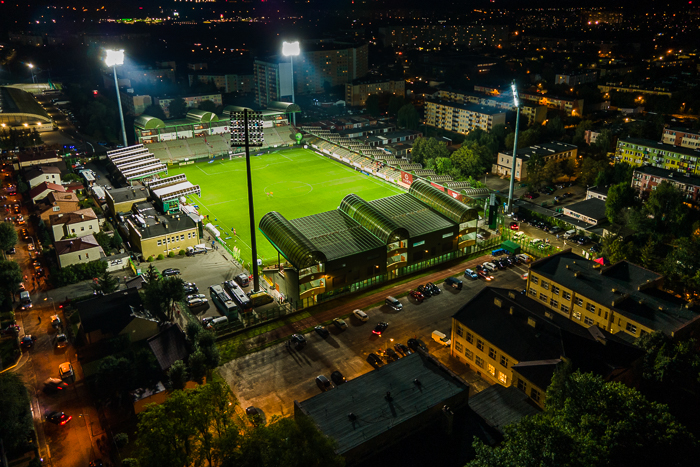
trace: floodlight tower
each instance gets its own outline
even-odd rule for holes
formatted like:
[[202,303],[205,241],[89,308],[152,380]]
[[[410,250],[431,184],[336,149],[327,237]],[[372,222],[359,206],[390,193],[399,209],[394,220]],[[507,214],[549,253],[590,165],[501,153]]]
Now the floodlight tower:
[[123,144],[125,148],[127,145],[127,139],[126,135],[123,111],[120,97],[116,67],[118,65],[123,65],[124,61],[124,50],[106,50],[106,54],[105,61],[107,65],[113,68],[114,78],[118,104],[121,125]]
[[32,83],[35,83],[35,79],[34,70],[33,72],[34,65],[31,63],[27,64],[27,65],[30,70],[31,75],[32,79]]
[[509,189],[507,212],[512,213],[512,207],[514,187],[516,163],[518,135],[520,107],[520,103],[515,83],[514,80],[511,85],[515,108],[516,106],[516,118],[513,150],[511,168],[510,184]]
[[253,280],[253,291],[256,292],[260,290],[259,285],[259,276],[258,272],[255,221],[253,202],[253,196],[249,147],[262,147],[264,138],[262,114],[247,108],[242,111],[231,113],[230,122],[231,139],[230,148],[243,146],[245,148],[247,176],[249,209],[251,240]]
[[[293,57],[300,55],[300,47],[298,41],[292,42],[288,42],[284,41],[283,44],[282,52],[284,56],[289,56],[290,58],[291,77],[292,83],[292,95],[291,93],[292,100],[292,104],[296,103],[295,102],[294,93],[294,82],[293,61]],[[292,113],[292,117],[293,125],[296,125],[295,113]]]

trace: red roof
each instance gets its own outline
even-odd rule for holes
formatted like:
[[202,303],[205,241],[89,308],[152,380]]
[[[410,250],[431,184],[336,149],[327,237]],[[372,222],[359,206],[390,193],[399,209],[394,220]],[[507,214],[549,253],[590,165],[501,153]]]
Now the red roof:
[[49,192],[66,192],[65,188],[61,185],[54,184],[49,182],[43,182],[32,189],[31,189],[29,193],[30,199],[33,199],[40,195],[49,189]]

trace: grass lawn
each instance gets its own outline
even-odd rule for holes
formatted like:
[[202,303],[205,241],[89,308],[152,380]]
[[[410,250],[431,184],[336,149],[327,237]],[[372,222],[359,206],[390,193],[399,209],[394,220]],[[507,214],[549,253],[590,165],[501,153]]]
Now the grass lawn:
[[[298,218],[338,208],[341,201],[346,195],[353,193],[368,201],[401,193],[401,189],[374,177],[365,175],[342,164],[321,156],[310,150],[300,149],[289,149],[259,156],[251,156],[251,162],[258,256],[265,264],[276,263],[278,253],[257,228],[260,220],[267,212],[276,211],[288,219]],[[245,157],[240,157],[230,161],[217,159],[213,162],[200,162],[186,166],[174,166],[169,168],[169,175],[186,174],[189,181],[201,185],[202,197],[189,196],[191,202],[199,206],[200,214],[209,214],[209,222],[218,227],[223,239],[230,248],[238,247],[245,261],[250,262],[251,256]],[[233,236],[234,227],[238,235]]]

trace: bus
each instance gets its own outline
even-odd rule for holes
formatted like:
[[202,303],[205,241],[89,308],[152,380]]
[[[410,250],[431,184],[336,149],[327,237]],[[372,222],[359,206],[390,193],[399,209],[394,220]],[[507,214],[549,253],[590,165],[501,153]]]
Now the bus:
[[220,311],[224,315],[231,319],[238,317],[239,308],[226,292],[221,285],[211,285],[209,288],[211,298],[215,305]]
[[237,283],[232,280],[224,281],[224,286],[226,290],[231,297],[238,305],[242,312],[249,312],[252,308],[252,302],[242,289]]

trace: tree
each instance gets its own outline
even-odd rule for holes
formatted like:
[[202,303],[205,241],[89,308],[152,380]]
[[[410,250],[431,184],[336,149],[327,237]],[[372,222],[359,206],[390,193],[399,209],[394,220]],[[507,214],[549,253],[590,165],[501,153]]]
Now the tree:
[[119,288],[119,280],[110,275],[110,273],[105,270],[101,276],[98,280],[98,283],[93,285],[93,287],[96,291],[100,291],[104,294],[109,294],[115,291]]
[[451,154],[451,159],[454,167],[459,169],[463,178],[471,177],[475,179],[479,179],[483,177],[486,172],[490,169],[493,163],[493,158],[488,149],[480,145],[474,141],[465,141],[459,149]]
[[145,274],[144,273],[144,277],[149,284],[158,281],[160,278],[153,264],[149,264]]
[[28,436],[33,428],[31,405],[29,395],[25,386],[17,373],[9,372],[0,373],[0,412],[4,420],[0,424],[0,439],[3,441],[5,450],[9,452],[13,452],[25,444]]
[[194,345],[197,339],[197,335],[201,332],[203,332],[201,325],[193,322],[188,322],[186,326],[186,335],[188,340]]
[[644,210],[653,220],[654,230],[660,234],[678,237],[687,232],[689,227],[685,221],[688,216],[688,209],[684,204],[685,196],[680,190],[667,181],[663,181],[652,191],[644,205]]
[[607,129],[604,129],[600,131],[595,143],[591,147],[592,153],[598,155],[599,159],[607,159],[607,155],[611,148],[614,140],[614,136],[611,131]]
[[16,261],[0,260],[0,303],[11,303],[13,294],[18,290],[20,282],[22,282],[23,276],[20,266]]
[[143,114],[149,116],[157,118],[163,120],[167,119],[165,113],[161,106],[156,104],[152,104],[144,109]]
[[572,141],[572,143],[579,147],[583,147],[586,143],[585,138],[587,132],[593,128],[593,122],[589,120],[583,120],[577,125]]
[[411,130],[416,130],[420,123],[420,118],[417,111],[413,105],[409,103],[400,108],[398,112],[397,123],[399,127]]
[[411,161],[415,163],[419,163],[425,166],[428,159],[445,158],[450,158],[450,152],[445,143],[439,141],[432,137],[427,138],[419,137],[414,142],[411,152]]
[[673,241],[671,250],[667,255],[663,264],[663,271],[667,277],[667,283],[669,287],[678,289],[692,293],[700,289],[700,240],[695,232],[692,236],[679,238]]
[[588,187],[593,185],[599,172],[604,171],[609,164],[604,161],[599,161],[590,157],[583,157],[581,164],[581,174],[578,179],[581,186]]
[[22,194],[23,194],[27,193],[30,189],[29,185],[25,182],[23,180],[19,180],[17,184],[17,191]]
[[[495,138],[498,144],[498,149],[509,149],[505,145],[506,138],[509,133],[512,132],[505,124],[498,124],[493,127],[490,134]],[[512,151],[512,141],[510,148]]]
[[173,319],[173,314],[175,302],[183,300],[185,298],[184,283],[182,279],[175,277],[169,277],[160,281],[160,289],[164,303],[164,307],[168,310],[168,315],[171,320]]
[[546,181],[545,166],[546,165],[543,157],[538,154],[532,154],[526,163],[527,169],[527,184],[533,189],[537,189]]
[[82,179],[79,174],[71,173],[66,173],[61,176],[62,181],[69,183],[72,182],[82,183]]
[[[555,375],[547,393],[546,409],[543,413],[523,418],[520,422],[506,427],[504,441],[496,448],[488,448],[479,441],[473,442],[477,457],[467,465],[472,467],[511,466],[625,466],[629,465],[650,466],[658,465],[681,466],[696,456],[697,446],[692,436],[669,412],[665,405],[649,401],[637,391],[620,383],[607,383],[599,376],[578,373]],[[562,382],[556,382],[557,378],[563,378]]]
[[171,366],[168,371],[169,384],[171,388],[175,390],[179,390],[184,389],[185,385],[188,380],[188,376],[187,367],[182,360],[179,360],[174,362]]
[[567,176],[569,182],[573,176],[576,175],[577,166],[576,163],[576,159],[572,158],[568,158],[560,161],[560,170],[563,176]]
[[187,103],[181,98],[176,98],[170,102],[169,109],[169,118],[180,118],[184,117],[188,110]]
[[655,269],[658,265],[658,259],[656,253],[656,244],[651,236],[649,236],[647,242],[641,249],[639,253],[639,264],[648,269]]
[[131,362],[126,357],[116,357],[111,355],[102,359],[99,364],[95,376],[95,386],[98,392],[101,396],[106,398],[113,397],[120,397],[125,395],[131,387],[133,375],[133,370]]
[[606,216],[610,224],[619,223],[621,211],[634,206],[636,202],[635,189],[627,183],[620,183],[609,188],[608,195],[606,201]]
[[372,94],[367,97],[365,104],[367,112],[370,116],[376,117],[380,115],[379,98],[378,94]]
[[0,222],[0,249],[4,252],[9,250],[13,248],[17,244],[18,238],[16,231],[13,225],[7,222]]
[[612,234],[608,234],[602,237],[602,244],[603,248],[602,252],[602,256],[607,258],[612,263],[616,263],[620,261],[633,259],[634,247],[632,241],[625,243],[623,237]]
[[121,248],[123,241],[123,240],[117,231],[115,231],[112,237],[110,242],[110,246],[115,249],[117,249]]
[[405,97],[401,96],[393,95],[389,101],[389,115],[396,117],[399,111],[406,103]]
[[211,112],[215,112],[216,108],[216,104],[210,100],[207,99],[202,101],[201,102],[198,107],[199,110],[202,110]]
[[98,243],[107,254],[111,249],[111,245],[112,239],[109,235],[102,231],[98,232],[94,236]]
[[689,388],[697,383],[700,369],[700,354],[697,350],[697,342],[693,339],[677,341],[672,339],[662,332],[658,331],[653,333],[645,334],[634,343],[645,351],[642,370],[644,378],[655,382],[667,384],[679,388]]
[[207,358],[204,354],[200,349],[196,349],[189,357],[188,364],[188,368],[191,379],[197,383],[201,383],[206,375],[207,371]]
[[546,134],[548,138],[554,139],[558,139],[562,137],[565,133],[565,128],[563,123],[558,115],[552,118],[548,119],[545,128]]
[[546,162],[542,170],[542,174],[544,181],[548,183],[555,182],[562,176],[561,167],[560,161],[552,159]]
[[216,342],[216,337],[214,333],[210,331],[202,331],[196,335],[196,348],[204,354],[206,367],[210,370],[214,369],[219,366],[220,356]]
[[440,157],[435,159],[435,172],[439,175],[445,175],[449,173],[453,168],[452,162],[450,158]]

